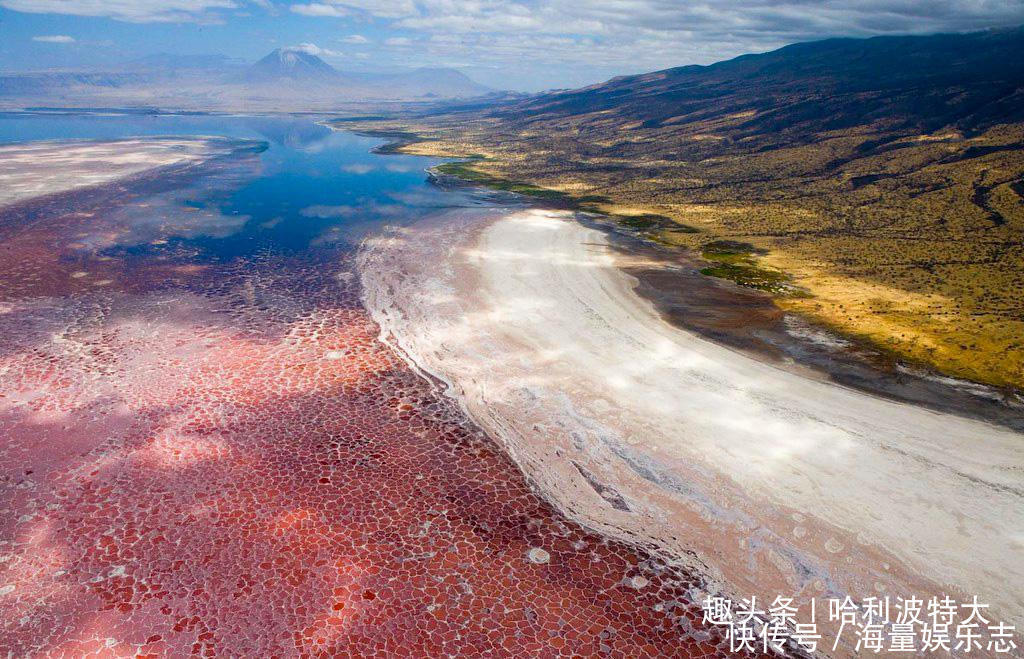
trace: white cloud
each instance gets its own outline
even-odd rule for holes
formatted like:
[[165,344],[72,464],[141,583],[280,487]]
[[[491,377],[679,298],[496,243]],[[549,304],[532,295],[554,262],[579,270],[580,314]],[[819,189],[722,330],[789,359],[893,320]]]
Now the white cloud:
[[[468,65],[478,69],[492,66],[522,80],[533,77],[537,86],[593,81],[613,75],[646,71],[694,63],[705,64],[745,53],[770,50],[789,43],[831,37],[972,30],[1024,24],[1024,0],[735,0],[717,0],[713,3],[676,0],[421,0],[386,3],[367,0],[323,0],[408,35],[430,63],[441,65]],[[508,84],[497,72],[489,84],[501,86]]]
[[341,168],[344,172],[357,175],[364,175],[375,171],[376,167],[366,164],[353,164],[344,166]]
[[[829,37],[970,30],[1024,24],[1024,0],[681,0],[299,0],[289,7],[293,13],[324,19],[344,18],[349,31],[367,23],[386,34],[378,40],[391,48],[350,54],[353,58],[387,60],[394,66],[407,65],[406,46],[414,46],[422,52],[423,64],[471,66],[486,73],[490,85],[503,86],[533,78],[535,83],[515,83],[520,88],[593,82],[611,75],[640,72],[693,63],[704,64],[749,52],[760,52],[794,42]],[[20,11],[104,16],[133,21],[209,20],[240,9],[267,5],[265,0],[0,0],[0,6]],[[341,34],[340,42],[357,46],[371,44],[362,34]],[[320,49],[317,54],[338,55]]]
[[12,10],[31,13],[46,13],[104,17],[131,22],[179,22],[203,20],[209,18],[210,11],[238,9],[241,5],[234,0],[31,0],[0,0],[0,6]]
[[969,30],[1024,23],[1024,0],[717,0],[713,3],[666,0],[318,0],[325,15],[348,15],[357,20],[371,20],[383,28],[402,31],[383,43],[397,49],[410,44],[422,49],[431,63],[469,62],[477,67],[493,65],[525,75],[532,71],[547,84],[568,68],[590,72],[591,81],[605,75],[638,72],[694,63],[704,64],[749,52],[763,52],[792,42],[836,36],[866,36],[891,33],[920,33]]
[[328,49],[322,48],[313,43],[306,42],[293,46],[286,47],[281,50],[288,51],[301,52],[316,56],[342,56],[341,52]]
[[65,35],[41,35],[32,37],[32,41],[47,43],[66,44],[73,43],[76,41],[73,37]]
[[[418,15],[416,4],[413,0],[323,0],[322,2],[306,5],[297,5],[292,7],[292,11],[309,15],[336,16],[344,16],[354,12],[377,17],[393,19]],[[314,11],[323,13],[310,13]],[[458,4],[459,0],[452,4]],[[317,9],[308,9],[313,7]]]
[[301,209],[300,213],[303,217],[320,218],[349,217],[358,213],[358,208],[354,206],[348,205],[328,206],[330,205],[315,205]]
[[[1024,3],[1020,0],[764,0],[719,0],[713,3],[666,0],[315,0],[289,6],[292,12],[311,16],[336,17],[360,15],[392,22],[399,27],[427,30],[432,34],[470,32],[499,34],[527,30],[551,34],[605,35],[610,38],[640,31],[661,35],[661,40],[669,47],[668,35],[701,43],[731,41],[750,43],[775,43],[840,34],[868,34],[967,30],[1024,23]],[[1,7],[24,12],[103,16],[132,21],[196,20],[211,11],[237,9],[247,5],[268,8],[270,0],[0,0]]]
[[349,12],[340,7],[321,3],[313,3],[309,4],[291,5],[291,12],[309,16],[332,17],[341,17],[348,16]]

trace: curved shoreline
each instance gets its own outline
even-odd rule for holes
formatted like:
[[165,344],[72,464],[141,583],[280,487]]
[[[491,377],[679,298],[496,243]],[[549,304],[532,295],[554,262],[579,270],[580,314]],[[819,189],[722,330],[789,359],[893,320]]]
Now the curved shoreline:
[[[608,217],[569,204],[546,200],[539,206],[548,210],[573,211],[578,222],[601,231],[618,258],[619,269],[635,279],[634,291],[652,304],[669,324],[721,345],[732,347],[754,358],[788,368],[797,373],[901,403],[997,425],[1024,434],[1024,397],[1017,391],[946,375],[932,366],[907,359],[863,336],[848,334],[840,328],[828,327],[809,315],[781,309],[774,296],[702,273],[708,263],[685,249],[667,248]],[[501,196],[504,201],[515,203],[526,200],[522,194],[507,192],[431,168],[426,171],[432,183],[443,188],[479,188]],[[380,153],[399,153],[408,143],[400,139],[381,146]],[[395,138],[395,134],[369,131],[364,134]]]
[[117,656],[211,654],[250,656],[356,655],[443,656],[726,656],[728,643],[721,631],[700,623],[700,607],[687,595],[696,585],[626,544],[612,542],[570,521],[537,496],[503,451],[375,338],[380,330],[362,307],[354,274],[354,239],[323,240],[353,229],[350,214],[315,219],[303,211],[316,201],[361,208],[370,216],[387,207],[402,219],[473,201],[430,191],[414,170],[346,191],[349,165],[360,165],[363,141],[340,137],[314,153],[282,144],[259,158],[223,158],[165,168],[0,209],[5,258],[0,265],[0,457],[6,513],[0,523],[0,644],[15,656],[113,654]]
[[603,233],[580,225],[567,212],[455,213],[368,246],[360,259],[365,302],[382,329],[418,367],[440,378],[478,423],[501,441],[532,480],[567,513],[613,536],[662,547],[735,595],[818,597],[955,593],[962,598],[976,594],[1010,623],[1021,609],[1022,597],[1011,585],[1021,582],[1024,481],[1016,468],[1024,457],[1021,435],[991,425],[899,404],[773,367],[670,326],[651,304],[634,293],[635,281],[621,271]]

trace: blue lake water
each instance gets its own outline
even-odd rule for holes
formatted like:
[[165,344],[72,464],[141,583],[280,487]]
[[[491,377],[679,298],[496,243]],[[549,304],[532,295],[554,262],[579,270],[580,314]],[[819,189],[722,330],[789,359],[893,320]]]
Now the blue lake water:
[[[584,628],[599,617],[616,630],[614,643],[627,654],[656,643],[667,652],[704,653],[709,643],[676,633],[673,620],[694,620],[700,608],[685,598],[697,581],[675,577],[626,544],[608,541],[556,513],[456,406],[377,339],[379,329],[364,309],[352,251],[366,236],[449,208],[514,204],[509,195],[432,187],[424,171],[435,159],[371,153],[380,140],[329,130],[309,119],[147,115],[97,116],[0,114],[0,144],[38,140],[203,135],[252,140],[204,163],[169,167],[97,186],[20,201],[0,208],[0,486],[6,502],[0,537],[5,542],[0,643],[13,656],[158,653],[178,656],[198,652],[256,657],[338,653],[431,656],[551,643],[551,628]],[[624,572],[646,575],[644,591],[621,587]],[[659,598],[678,603],[669,618],[651,605]],[[584,654],[604,639],[573,641]]]
[[[155,225],[149,232],[125,232],[136,237],[105,248],[137,253],[156,238],[203,251],[201,260],[229,260],[262,251],[293,252],[325,246],[350,247],[382,225],[405,224],[442,208],[487,203],[482,194],[442,190],[428,183],[425,169],[440,161],[416,156],[374,154],[371,150],[383,140],[329,129],[310,118],[243,116],[176,115],[99,115],[0,113],[0,144],[41,140],[78,139],[110,139],[141,136],[216,136],[257,140],[266,144],[255,165],[159,193],[159,203],[138,203],[140,210],[125,218],[139,226]],[[200,208],[219,218],[205,226],[191,218],[185,225],[170,216],[184,216]]]

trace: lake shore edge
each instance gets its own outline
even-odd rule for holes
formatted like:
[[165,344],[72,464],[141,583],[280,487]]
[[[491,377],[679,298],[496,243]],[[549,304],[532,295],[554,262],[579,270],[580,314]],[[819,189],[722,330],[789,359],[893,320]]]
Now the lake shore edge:
[[[653,304],[637,296],[634,279],[619,268],[614,251],[601,233],[563,212],[515,208],[497,217],[451,217],[397,232],[365,247],[359,259],[365,303],[388,341],[457,399],[471,417],[500,442],[535,485],[566,514],[611,537],[662,550],[705,576],[710,589],[745,595],[787,592],[864,594],[881,588],[889,593],[994,592],[1000,589],[964,564],[966,554],[946,552],[944,568],[931,569],[916,552],[884,538],[911,524],[913,505],[880,525],[866,518],[851,524],[840,521],[858,515],[856,506],[877,507],[855,492],[904,491],[897,474],[912,463],[888,459],[885,446],[895,444],[931,465],[912,489],[922,494],[966,487],[976,478],[990,484],[968,497],[990,498],[989,486],[1003,490],[1010,499],[989,503],[1010,512],[1021,488],[1002,467],[1018,459],[1019,434],[894,403],[768,365],[669,326]],[[735,404],[715,393],[686,388],[686,370],[672,370],[674,361],[692,359],[712,370],[691,383],[732,373],[741,393]],[[651,374],[629,373],[620,355],[641,360],[648,344],[668,350],[659,388],[633,388]],[[984,461],[947,484],[940,477],[957,445],[984,438]],[[851,410],[856,433],[818,425],[823,406]],[[810,476],[815,481],[803,503],[784,504],[778,497]],[[760,466],[731,473],[718,452],[749,460],[751,450]],[[856,498],[815,511],[813,490]],[[843,445],[839,480],[815,452],[832,452]],[[568,297],[548,305],[544,290],[585,290],[578,305]],[[768,486],[754,475],[760,468],[793,472]],[[723,427],[750,412],[750,424],[723,438]],[[598,352],[574,356],[571,335]],[[1014,610],[1012,594],[1000,592],[1001,611]],[[770,457],[777,449],[794,458],[792,467]],[[607,389],[624,367],[627,386]],[[775,389],[782,397],[765,407],[759,401]],[[781,424],[764,439],[753,429]],[[548,229],[558,234],[557,248],[548,246]],[[989,515],[973,515],[981,525],[993,521]],[[927,431],[928,427],[940,446],[930,446]],[[857,489],[842,484],[867,478]],[[771,410],[779,406],[790,411],[781,417]],[[967,541],[981,551],[978,535]],[[802,420],[789,427],[789,413]],[[811,454],[799,444],[819,446]],[[653,401],[666,388],[668,399]],[[648,368],[662,369],[661,357]],[[951,428],[944,439],[939,428]]]

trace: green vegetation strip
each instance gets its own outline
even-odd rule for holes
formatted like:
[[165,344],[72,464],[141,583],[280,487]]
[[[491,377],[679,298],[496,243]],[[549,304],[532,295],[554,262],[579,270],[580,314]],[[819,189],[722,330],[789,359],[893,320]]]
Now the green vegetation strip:
[[[703,257],[715,264],[701,270],[701,274],[730,280],[737,284],[778,295],[792,296],[802,294],[801,290],[791,284],[785,273],[758,267],[753,256],[766,252],[747,243],[725,240],[707,243],[702,252]],[[539,187],[528,183],[499,178],[475,169],[472,165],[486,159],[479,155],[472,155],[466,160],[444,163],[433,168],[437,173],[457,178],[493,189],[511,192],[556,202],[574,208],[591,212],[600,213],[592,204],[604,201],[602,197],[574,197],[563,192]],[[629,216],[621,215],[608,215],[627,228],[644,232],[658,229],[688,233],[697,233],[699,229],[676,223],[667,217],[655,214]]]
[[705,275],[729,280],[739,285],[763,291],[777,295],[794,296],[805,294],[802,290],[792,285],[789,278],[785,273],[756,266],[755,255],[765,254],[766,250],[760,249],[748,243],[726,240],[719,240],[706,244],[702,251],[702,257],[714,264],[699,271]]
[[445,163],[434,168],[436,172],[465,180],[499,190],[521,194],[544,199],[566,202],[571,201],[571,197],[562,192],[538,187],[531,184],[503,179],[473,169],[472,164],[481,158],[474,158],[470,160]]

